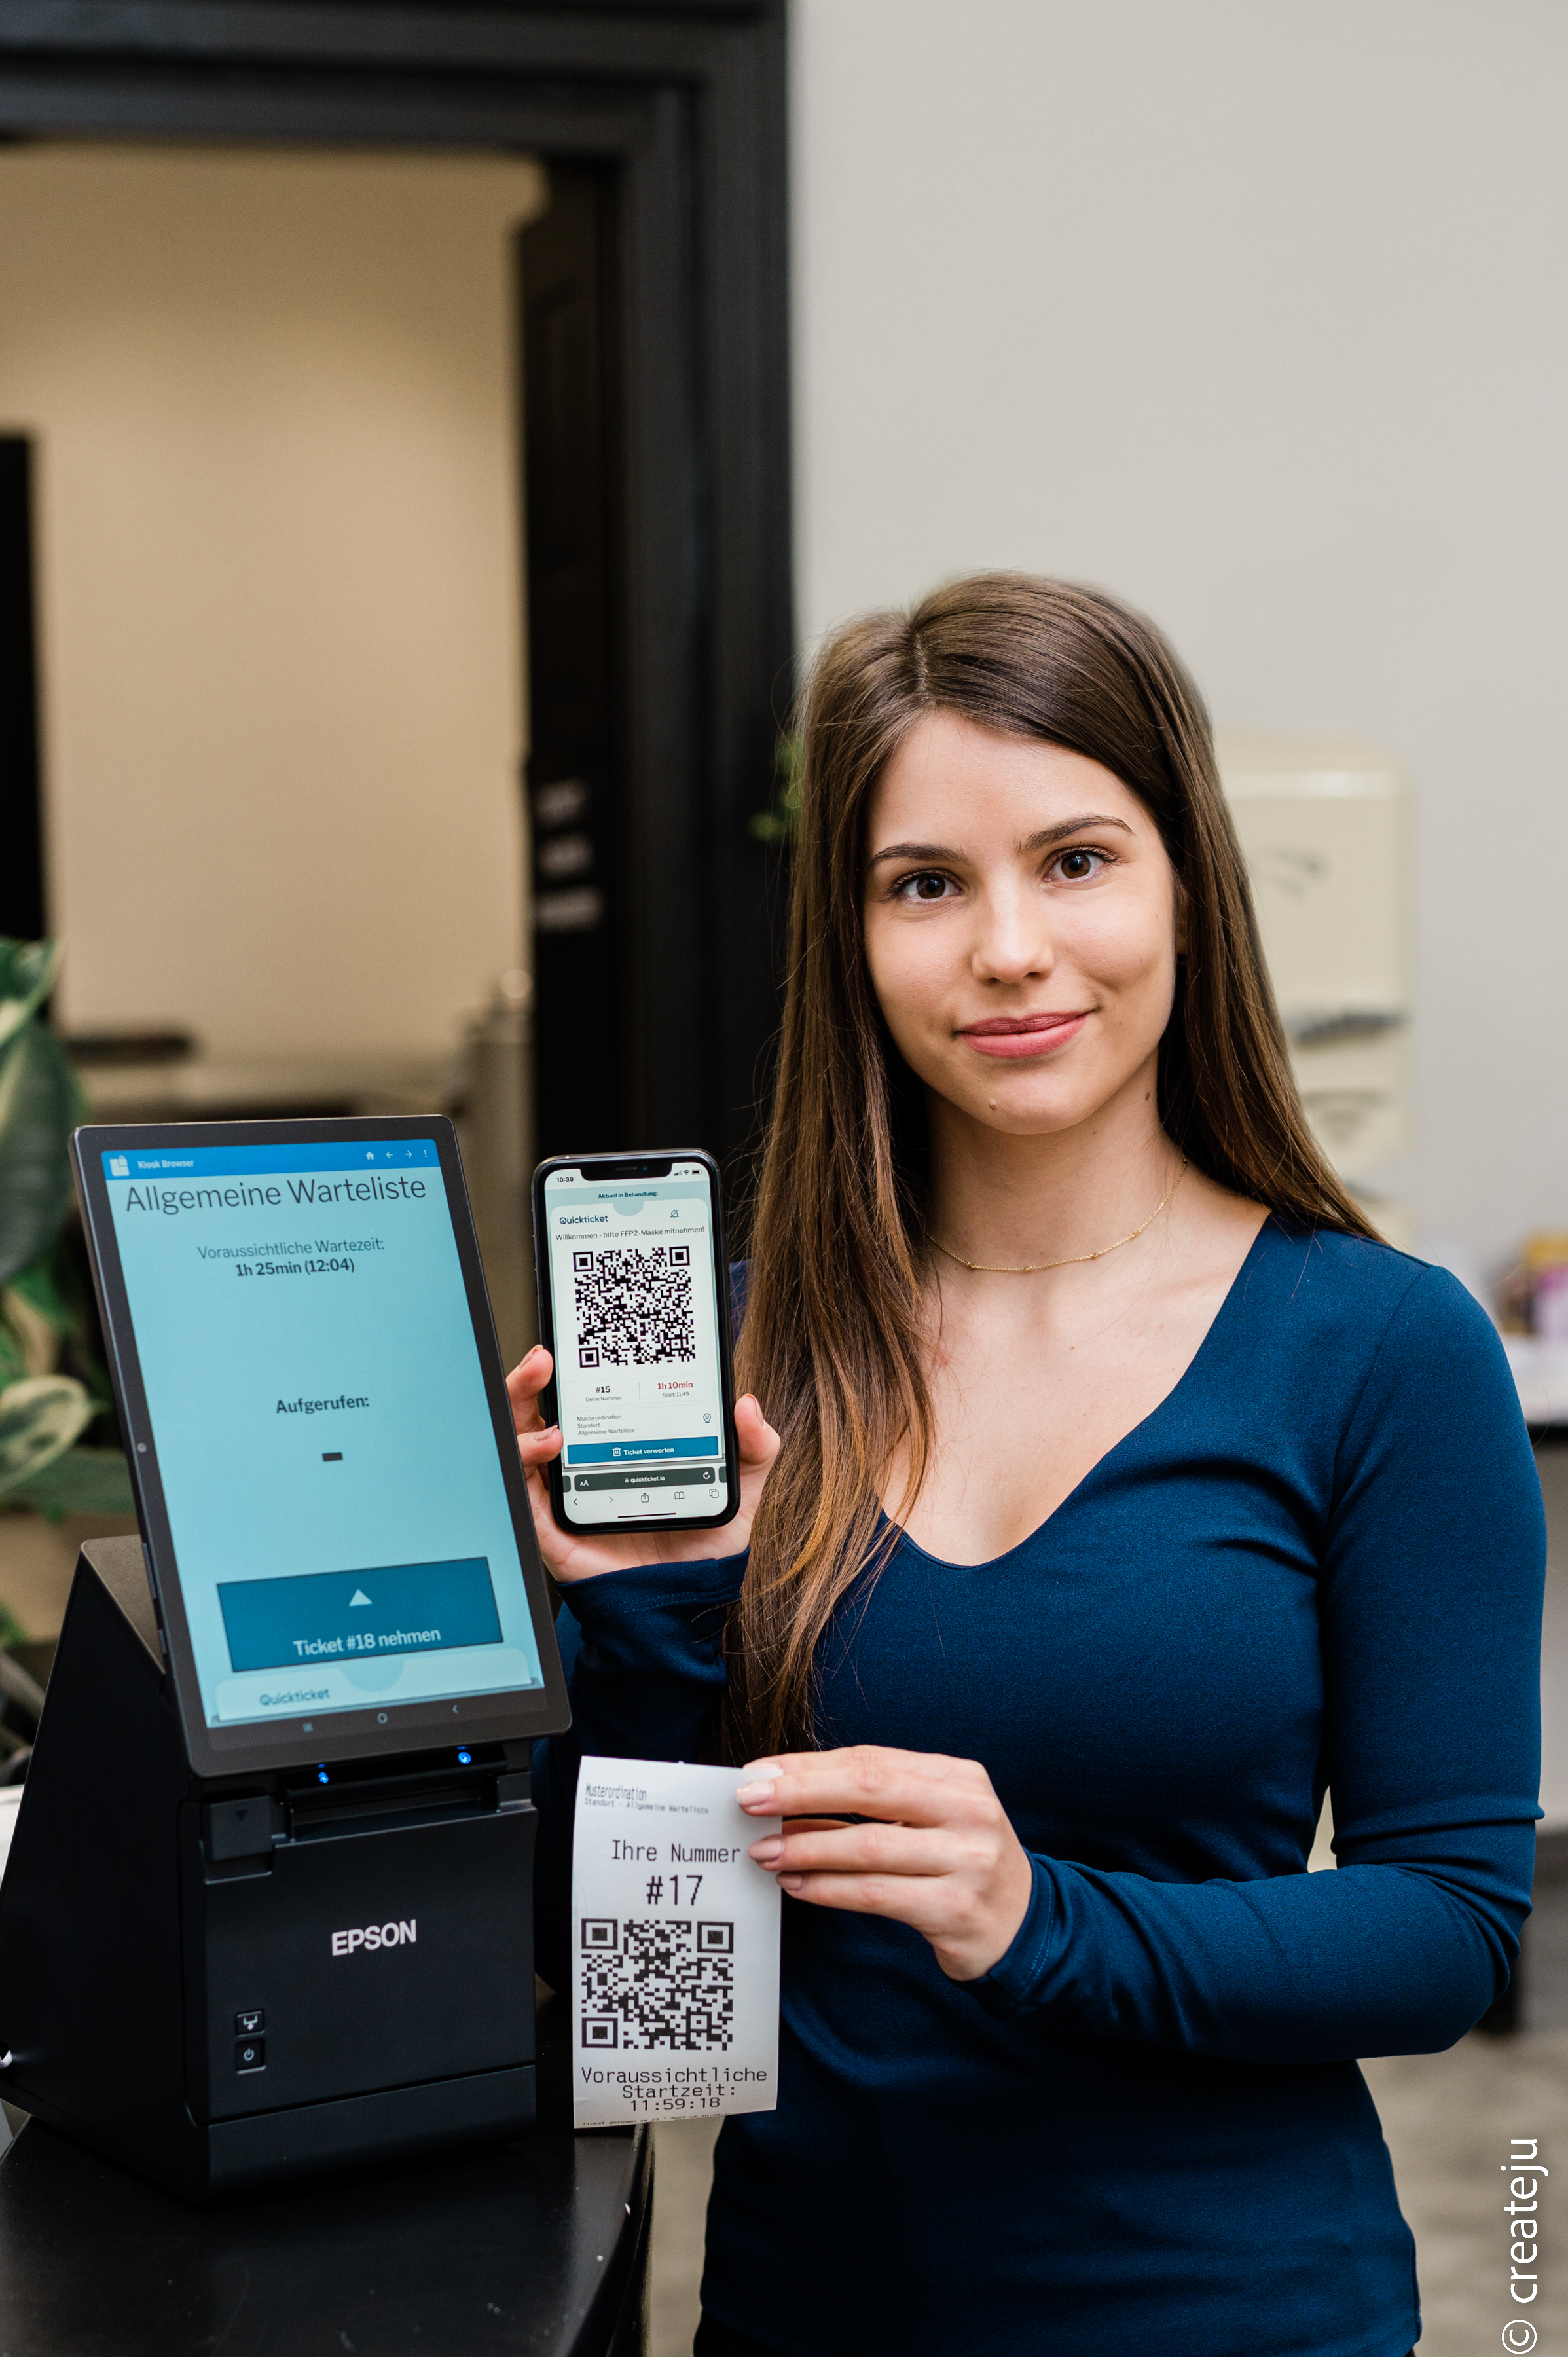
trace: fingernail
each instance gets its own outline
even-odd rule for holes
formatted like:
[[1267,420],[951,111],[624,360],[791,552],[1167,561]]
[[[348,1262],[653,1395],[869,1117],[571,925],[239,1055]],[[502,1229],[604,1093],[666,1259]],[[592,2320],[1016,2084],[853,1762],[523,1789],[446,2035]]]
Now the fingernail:
[[789,1895],[798,1895],[804,1884],[805,1876],[799,1874],[780,1874],[776,1878],[780,1888]]
[[743,1807],[756,1805],[773,1797],[776,1788],[772,1781],[757,1781],[746,1784],[738,1788],[736,1798]]
[[781,1836],[770,1836],[751,1846],[748,1854],[757,1863],[765,1867],[774,1865],[781,1856],[784,1845]]
[[742,1773],[757,1777],[778,1778],[783,1771],[780,1764],[764,1757],[744,1764]]

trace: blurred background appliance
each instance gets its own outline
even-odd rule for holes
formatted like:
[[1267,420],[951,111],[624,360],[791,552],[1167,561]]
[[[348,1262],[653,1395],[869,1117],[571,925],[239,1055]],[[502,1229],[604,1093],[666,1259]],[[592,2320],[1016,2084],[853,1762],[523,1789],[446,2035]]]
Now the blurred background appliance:
[[1219,733],[1217,742],[1220,772],[1251,874],[1262,941],[1305,1111],[1328,1157],[1389,1242],[1410,1248],[1412,1217],[1402,1197],[1402,1164],[1413,1143],[1410,1099],[1409,795],[1401,764],[1383,748],[1349,739]]

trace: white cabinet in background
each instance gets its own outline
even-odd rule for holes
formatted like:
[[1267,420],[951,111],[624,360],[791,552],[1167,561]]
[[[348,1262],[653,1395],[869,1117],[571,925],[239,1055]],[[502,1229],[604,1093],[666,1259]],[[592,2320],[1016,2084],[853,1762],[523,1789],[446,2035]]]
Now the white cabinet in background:
[[1250,870],[1262,941],[1306,1113],[1330,1159],[1392,1241],[1405,1241],[1409,1222],[1400,1205],[1381,1200],[1368,1181],[1411,1146],[1410,1077],[1411,966],[1408,925],[1408,788],[1399,763],[1384,749],[1358,741],[1221,733],[1217,741],[1220,773]]

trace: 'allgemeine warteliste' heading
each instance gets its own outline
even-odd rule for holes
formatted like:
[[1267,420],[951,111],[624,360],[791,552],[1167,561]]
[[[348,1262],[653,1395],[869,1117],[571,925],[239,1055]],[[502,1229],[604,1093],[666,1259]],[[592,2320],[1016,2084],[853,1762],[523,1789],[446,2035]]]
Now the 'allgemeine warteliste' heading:
[[[178,1188],[134,1184],[128,1189],[124,1209],[169,1216],[198,1210],[280,1206],[286,1198],[277,1184],[233,1184]],[[329,1179],[285,1178],[286,1197],[297,1205],[360,1202],[424,1198],[428,1190],[425,1179],[399,1174],[368,1174],[362,1177]]]

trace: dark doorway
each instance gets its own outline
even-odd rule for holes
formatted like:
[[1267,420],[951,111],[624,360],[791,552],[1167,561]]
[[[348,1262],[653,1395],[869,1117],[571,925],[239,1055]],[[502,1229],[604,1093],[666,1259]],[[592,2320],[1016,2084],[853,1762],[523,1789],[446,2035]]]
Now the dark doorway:
[[37,676],[31,444],[26,436],[0,435],[0,934],[29,941],[46,932]]
[[636,800],[628,792],[618,692],[624,669],[619,626],[623,586],[617,428],[620,418],[618,263],[614,179],[603,167],[578,164],[552,170],[550,211],[520,235],[518,306],[522,344],[526,579],[531,752],[528,764],[537,1023],[534,1060],[536,1145],[541,1158],[590,1136],[611,1147],[632,1143],[625,1087],[627,1057],[618,1011],[627,999],[625,891],[638,874]]
[[[0,135],[488,149],[538,156],[552,172],[559,210],[532,231],[521,274],[553,374],[531,432],[526,472],[544,485],[530,535],[536,839],[556,844],[536,882],[542,894],[598,893],[550,916],[538,942],[541,1143],[580,1146],[693,1142],[733,1157],[752,1135],[760,1060],[777,1014],[766,850],[747,823],[769,802],[776,734],[791,667],[785,245],[783,0],[625,0],[623,5],[446,4],[255,5],[255,0],[157,0],[129,9],[35,0],[0,14]],[[577,780],[591,791],[575,819],[540,795]]]

